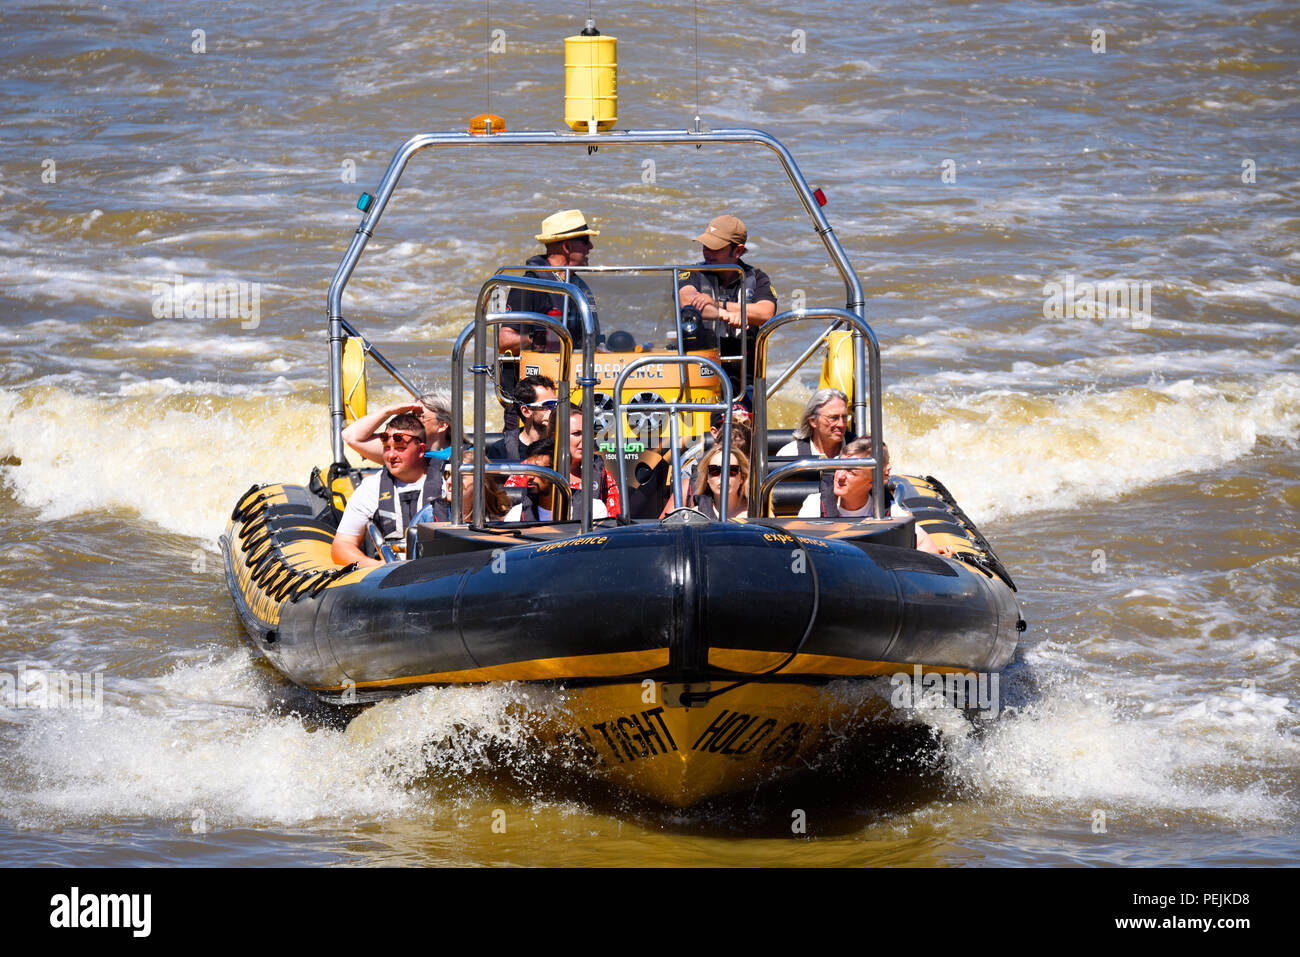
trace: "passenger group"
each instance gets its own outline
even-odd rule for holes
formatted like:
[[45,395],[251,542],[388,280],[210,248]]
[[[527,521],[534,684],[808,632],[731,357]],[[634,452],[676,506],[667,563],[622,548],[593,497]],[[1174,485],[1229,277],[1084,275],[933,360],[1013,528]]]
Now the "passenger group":
[[[348,447],[384,468],[367,476],[349,498],[330,551],[336,564],[382,565],[363,551],[368,537],[374,545],[404,541],[406,530],[424,521],[449,521],[453,471],[449,461],[452,394],[440,391],[422,395],[419,402],[390,405],[357,420],[342,432]],[[721,355],[738,355],[743,337],[751,377],[756,329],[777,313],[777,299],[767,274],[742,260],[749,236],[742,220],[727,214],[714,219],[693,241],[701,243],[702,263],[677,275],[679,303],[715,326]],[[557,382],[535,371],[520,378],[515,364],[503,364],[500,385],[515,401],[506,409],[504,436],[484,449],[489,460],[553,468],[560,425],[568,429],[569,485],[575,510],[580,499],[583,426],[582,412],[574,407],[567,423],[556,423]],[[677,482],[683,503],[716,520],[725,495],[728,519],[749,517],[750,421],[744,399],[733,406],[730,450],[721,449],[723,413],[713,412],[710,425],[711,449],[700,443],[685,452]],[[861,458],[871,456],[870,437],[851,438],[848,396],[836,388],[818,389],[802,411],[793,439],[777,451],[777,456],[807,459]],[[575,285],[596,314],[590,287],[569,267],[587,266],[596,231],[578,209],[547,216],[537,237],[546,252],[528,259],[526,277],[563,279]],[[547,480],[535,474],[514,474],[503,483],[489,472],[484,492],[487,521],[550,521],[558,497]],[[870,517],[873,468],[822,470],[818,491],[806,497],[799,517]],[[539,313],[564,323],[578,349],[583,333],[577,314],[562,294],[514,288],[507,299],[507,310]],[[519,356],[522,350],[558,351],[560,339],[542,325],[523,323],[498,325],[498,350],[503,355]],[[622,509],[621,494],[600,453],[593,451],[593,519],[618,516]],[[462,475],[463,524],[471,520],[473,496],[472,475]],[[950,556],[952,549],[938,546],[917,523],[917,548]],[[893,498],[887,483],[886,518],[911,514]],[[882,443],[885,482],[890,477],[889,450]],[[509,488],[522,489],[512,506]],[[473,452],[467,449],[462,462],[472,464]],[[674,508],[671,494],[662,514]]]

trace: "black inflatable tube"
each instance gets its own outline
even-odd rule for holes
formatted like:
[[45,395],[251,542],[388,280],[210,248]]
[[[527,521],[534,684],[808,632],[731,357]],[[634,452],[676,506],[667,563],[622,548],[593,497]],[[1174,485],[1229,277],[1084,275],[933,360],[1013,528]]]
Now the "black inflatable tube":
[[978,571],[913,550],[884,545],[856,545],[804,538],[799,547],[781,531],[755,526],[713,524],[705,526],[646,525],[606,529],[561,542],[415,560],[369,574],[356,583],[324,589],[317,598],[283,607],[276,665],[306,687],[327,687],[503,666],[544,659],[628,653],[630,662],[645,659],[636,652],[667,650],[666,678],[689,680],[724,674],[708,664],[710,649],[790,653],[808,628],[814,588],[806,563],[815,561],[821,605],[801,653],[864,662],[898,662],[994,671],[1006,665],[1015,649],[1017,612],[1009,590]]

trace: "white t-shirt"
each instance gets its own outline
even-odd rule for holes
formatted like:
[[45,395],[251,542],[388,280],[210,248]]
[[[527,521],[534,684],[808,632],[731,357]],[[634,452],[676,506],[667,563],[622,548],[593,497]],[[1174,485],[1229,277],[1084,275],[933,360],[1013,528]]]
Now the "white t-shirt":
[[[374,518],[379,506],[381,471],[366,476],[347,502],[338,530],[339,535],[351,539],[365,532],[366,527]],[[422,491],[426,475],[413,482],[401,482],[394,479],[394,500],[393,507],[396,512],[397,538],[401,538],[406,531],[398,502],[401,493],[415,488]]]
[[[792,440],[778,450],[777,457],[795,457],[799,455],[798,444],[798,440]],[[809,439],[811,453],[809,457],[816,458],[827,458]]]
[[[598,498],[593,498],[592,520],[607,518],[609,514],[605,503]],[[507,522],[518,522],[522,521],[523,502],[515,505],[508,511],[503,520]],[[537,511],[539,521],[550,521],[552,513],[549,509],[542,508],[539,504]],[[580,503],[574,502],[575,507]]]
[[[799,510],[798,517],[822,517],[821,496],[820,492],[815,492],[806,497]],[[860,509],[847,509],[837,504],[840,517],[871,517],[872,505],[870,498]],[[911,516],[911,512],[895,501],[890,506],[888,517],[895,518],[902,518]]]

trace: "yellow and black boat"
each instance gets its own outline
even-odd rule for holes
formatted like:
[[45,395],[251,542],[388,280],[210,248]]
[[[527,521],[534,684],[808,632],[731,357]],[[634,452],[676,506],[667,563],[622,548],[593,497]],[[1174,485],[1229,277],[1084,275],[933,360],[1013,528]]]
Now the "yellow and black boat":
[[[879,351],[863,313],[862,288],[808,184],[787,150],[766,132],[743,130],[603,133],[431,133],[414,136],[399,149],[375,194],[362,196],[363,219],[330,286],[328,301],[333,460],[304,483],[255,486],[238,499],[222,542],[232,597],[254,646],[287,678],[329,702],[362,703],[436,686],[520,681],[543,692],[548,704],[532,717],[537,746],[623,789],[672,806],[684,806],[803,770],[890,702],[888,675],[997,673],[1010,662],[1023,626],[1010,577],[976,528],[938,480],[906,476],[885,487],[881,468],[874,468],[873,515],[884,516],[889,495],[911,513],[896,518],[808,519],[791,515],[829,467],[874,466],[882,460]],[[407,531],[404,559],[365,569],[335,566],[329,552],[342,506],[362,475],[345,457],[341,431],[366,403],[362,354],[373,358],[414,395],[417,391],[341,314],[344,288],[410,159],[427,149],[569,149],[593,146],[696,146],[704,141],[755,147],[775,153],[845,282],[846,307],[797,309],[769,319],[751,341],[710,338],[677,302],[675,278],[683,264],[574,268],[592,283],[634,273],[665,280],[661,327],[645,335],[609,336],[598,354],[596,320],[579,283],[524,276],[525,267],[504,267],[486,280],[450,358],[453,388],[473,396],[470,422],[454,402],[450,462],[461,463],[465,432],[472,434],[472,460],[458,466],[474,496],[463,504],[462,481],[450,482],[451,516],[470,515],[466,523],[426,523]],[[768,399],[796,370],[768,375],[768,341],[773,330],[807,322],[819,332],[804,360],[828,343],[823,378],[850,394],[854,421],[869,426],[873,454],[860,459],[772,459],[786,436],[768,428]],[[559,442],[552,468],[487,462],[485,413],[500,368],[511,362],[555,371],[560,422],[574,403],[584,411],[580,492],[568,503],[568,447]],[[680,492],[666,479],[686,448],[706,431],[710,412],[731,409],[737,391],[752,392],[754,435],[748,518],[720,520],[664,503]],[[522,471],[552,479],[557,490],[555,522],[507,523],[485,520],[484,476]],[[491,311],[500,290],[514,287],[560,293],[583,332],[578,355],[567,316]],[[562,346],[554,353],[495,356],[495,326],[508,321],[546,325]],[[598,453],[621,477],[623,514],[593,521],[591,487]],[[954,552],[949,559],[916,549],[917,525]]]

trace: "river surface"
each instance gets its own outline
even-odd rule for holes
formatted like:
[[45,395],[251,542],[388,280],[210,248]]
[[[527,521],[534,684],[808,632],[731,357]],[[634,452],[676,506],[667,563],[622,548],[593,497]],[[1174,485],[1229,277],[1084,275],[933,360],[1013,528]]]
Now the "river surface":
[[[249,650],[227,592],[216,540],[237,497],[254,482],[299,480],[328,459],[325,288],[358,222],[357,194],[375,188],[395,147],[416,131],[457,129],[488,108],[515,130],[563,126],[562,37],[579,31],[584,10],[549,12],[526,4],[368,3],[224,4],[145,1],[113,5],[4,3],[0,15],[0,681],[0,863],[80,865],[1300,865],[1300,421],[1298,8],[1287,2],[944,3],[745,3],[695,30],[692,3],[595,3],[597,26],[620,39],[620,128],[758,127],[779,136],[830,202],[825,211],[859,273],[883,351],[884,427],[897,470],[939,476],[985,533],[1015,577],[1029,629],[1003,682],[1003,713],[978,727],[951,710],[921,711],[877,750],[783,789],[674,815],[563,787],[511,750],[517,687],[426,691],[428,726],[394,724],[380,741],[354,742],[340,716],[289,687]],[[844,306],[843,287],[767,152],[618,147],[418,156],[347,292],[346,312],[420,386],[446,380],[449,349],[490,270],[531,256],[541,217],[577,205],[599,229],[593,263],[694,262],[693,236],[722,211],[744,217],[753,240],[747,258],[770,272],[782,304]],[[191,283],[232,283],[246,292],[243,315],[168,313]],[[787,427],[817,381],[810,365],[777,403]],[[41,685],[59,671],[102,691],[94,706]],[[1087,284],[1122,282],[1129,297],[1092,309]],[[435,746],[451,727],[496,745]],[[807,837],[791,834],[791,807],[806,812]]]

